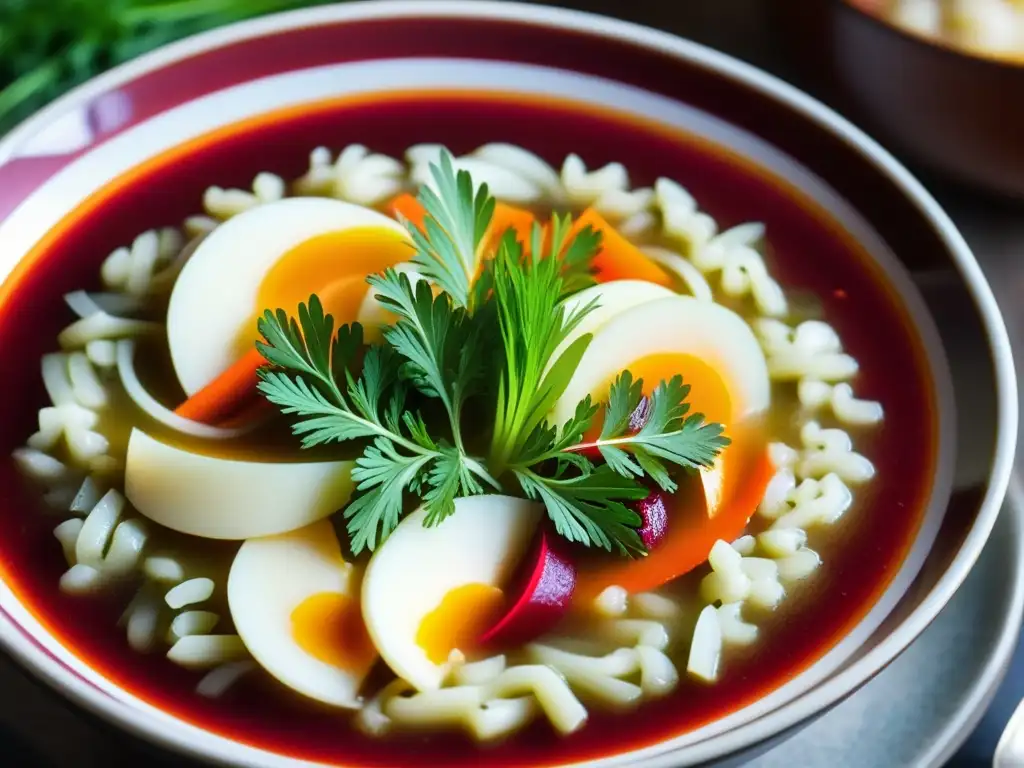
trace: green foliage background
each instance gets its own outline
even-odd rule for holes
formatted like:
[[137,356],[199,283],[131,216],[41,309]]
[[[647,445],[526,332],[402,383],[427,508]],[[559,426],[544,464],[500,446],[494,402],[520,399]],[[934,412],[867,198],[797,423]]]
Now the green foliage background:
[[268,13],[327,3],[332,0],[0,0],[0,136],[36,110],[68,89],[109,68],[171,41],[227,23]]

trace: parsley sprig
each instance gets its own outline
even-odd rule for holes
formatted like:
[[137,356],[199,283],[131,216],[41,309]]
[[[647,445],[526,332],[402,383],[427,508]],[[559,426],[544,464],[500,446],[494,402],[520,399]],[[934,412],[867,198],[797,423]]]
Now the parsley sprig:
[[[332,316],[325,315],[319,298],[313,295],[308,304],[300,304],[297,321],[280,308],[276,313],[267,310],[257,323],[265,342],[256,342],[260,352],[274,367],[261,368],[259,390],[286,415],[298,416],[292,431],[301,438],[303,447],[368,438],[370,442],[357,460],[352,474],[359,494],[344,511],[353,551],[372,550],[398,525],[407,489],[420,494],[428,508],[428,524],[437,524],[453,511],[456,496],[483,493],[480,478],[496,489],[500,487],[483,466],[460,450],[434,438],[419,412],[407,408],[409,389],[401,374],[411,367],[413,379],[425,388],[432,359],[428,356],[414,363],[393,346],[372,346],[366,349],[358,378],[350,370],[362,348],[362,327],[356,324],[335,329]],[[411,295],[412,290],[406,277],[397,287]]]
[[695,469],[710,466],[720,450],[729,444],[720,424],[706,423],[702,414],[689,414],[689,405],[686,401],[690,388],[679,375],[658,384],[649,397],[645,421],[639,430],[631,433],[629,429],[631,418],[643,399],[643,379],[634,380],[628,369],[619,375],[610,388],[607,408],[599,439],[589,445],[598,449],[608,466],[623,476],[640,478],[646,475],[667,492],[675,492],[677,485],[670,475],[666,463]]
[[544,420],[554,404],[563,393],[592,338],[592,334],[583,334],[566,349],[545,375],[547,365],[558,347],[597,304],[593,302],[569,313],[561,302],[564,287],[559,260],[542,253],[540,227],[535,224],[532,233],[533,246],[529,257],[523,258],[522,247],[512,231],[506,232],[500,241],[491,272],[493,297],[503,349],[499,366],[496,413],[491,450],[491,465],[500,473],[520,455],[525,444]]
[[480,245],[491,222],[496,204],[485,183],[475,190],[470,174],[463,172],[456,174],[451,156],[448,152],[443,152],[438,165],[431,165],[430,169],[437,191],[428,186],[421,188],[419,199],[425,210],[424,230],[403,221],[413,240],[416,250],[413,262],[425,277],[446,292],[457,306],[468,307],[470,302],[471,285],[480,263]]
[[[377,547],[397,525],[411,496],[427,508],[426,525],[438,525],[455,510],[455,498],[497,490],[542,501],[557,532],[571,541],[633,556],[646,552],[637,530],[642,518],[628,505],[648,495],[645,477],[669,492],[676,488],[675,471],[709,466],[728,441],[720,425],[705,423],[702,414],[689,414],[688,389],[680,376],[659,383],[650,394],[646,423],[631,432],[629,420],[643,396],[643,383],[625,370],[612,385],[606,405],[582,399],[566,424],[550,425],[547,415],[566,389],[592,337],[584,333],[563,348],[595,303],[567,310],[565,298],[593,282],[592,261],[600,245],[600,234],[588,227],[575,231],[570,217],[554,215],[546,227],[535,224],[524,244],[511,229],[496,239],[487,236],[496,203],[485,185],[475,187],[469,173],[457,170],[447,151],[431,169],[435,188],[424,187],[418,197],[426,212],[423,230],[405,221],[416,248],[415,264],[426,279],[413,285],[407,276],[391,269],[367,279],[378,300],[399,319],[384,331],[384,345],[365,348],[359,324],[337,328],[314,294],[293,319],[284,310],[266,311],[259,322],[259,349],[271,365],[260,371],[260,392],[294,420],[293,429],[304,447],[355,441],[363,446],[353,472],[357,494],[342,512],[353,553]],[[464,430],[472,409],[474,424],[492,424],[484,434]],[[597,441],[581,442],[597,425],[603,419]],[[485,242],[498,242],[493,254],[482,252]]]

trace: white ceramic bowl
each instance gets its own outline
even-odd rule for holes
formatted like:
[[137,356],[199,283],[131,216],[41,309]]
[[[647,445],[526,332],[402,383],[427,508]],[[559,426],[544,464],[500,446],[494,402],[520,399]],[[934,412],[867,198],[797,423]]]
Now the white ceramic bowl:
[[[857,238],[898,293],[926,350],[939,404],[939,462],[928,512],[912,551],[874,607],[841,641],[787,683],[714,722],[630,752],[594,759],[586,765],[679,766],[734,756],[785,734],[853,692],[899,654],[933,619],[968,573],[989,534],[1008,482],[1017,430],[1016,387],[1006,333],[989,288],[962,238],[931,196],[883,149],[835,113],[778,80],[714,51],[654,30],[586,14],[515,3],[387,0],[313,9],[235,25],[161,49],[92,81],[46,108],[0,142],[0,275],[0,303],[41,288],[28,267],[49,231],[79,217],[83,207],[150,172],[155,157],[173,194],[151,186],[136,231],[183,215],[179,199],[197,200],[208,183],[243,185],[262,169],[298,174],[320,128],[302,127],[303,105],[330,99],[384,104],[398,92],[438,91],[570,101],[666,130],[691,133],[796,186],[829,218]],[[82,653],[25,594],[24,574],[9,566],[0,587],[0,641],[16,659],[77,704],[160,746],[206,759],[251,766],[304,765],[254,738],[233,737],[229,729],[204,728],[109,667]],[[0,318],[0,347],[27,372],[12,379],[8,403],[0,408],[5,455],[31,431],[34,411],[23,407],[39,390],[34,365],[21,365],[52,344],[53,308],[24,304]],[[300,127],[280,131],[264,157],[225,150],[218,166],[226,177],[198,179],[188,175],[190,153],[213,136],[252,129],[270,112]],[[462,129],[464,141],[505,140],[529,144],[558,126],[497,126],[481,111],[479,122]],[[47,289],[55,297],[94,271],[105,252],[82,253]],[[442,140],[384,120],[367,142]],[[18,545],[20,509],[0,503],[5,548]],[[102,212],[94,217],[97,242],[127,223],[103,222]],[[23,341],[30,327],[39,341]]]

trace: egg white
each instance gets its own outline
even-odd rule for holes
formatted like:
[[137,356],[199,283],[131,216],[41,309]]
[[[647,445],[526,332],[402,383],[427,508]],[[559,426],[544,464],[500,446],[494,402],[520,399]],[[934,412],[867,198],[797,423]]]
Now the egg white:
[[382,658],[396,674],[421,691],[438,689],[448,671],[447,663],[435,664],[415,639],[425,616],[436,608],[451,590],[469,584],[484,584],[500,588],[505,586],[530,543],[541,514],[540,505],[521,498],[492,495],[456,499],[455,513],[435,527],[424,527],[425,509],[420,508],[405,518],[372,557],[367,567],[362,586],[362,610],[367,629]]
[[337,707],[356,708],[360,706],[359,689],[372,663],[364,669],[344,670],[316,658],[305,651],[296,641],[292,632],[292,612],[308,597],[321,593],[335,593],[358,598],[355,568],[343,561],[340,546],[332,525],[327,521],[322,521],[285,534],[248,540],[240,548],[232,564],[228,582],[228,601],[233,622],[247,649],[261,666],[282,683],[306,696]]
[[191,395],[212,381],[239,357],[238,336],[259,308],[255,306],[260,286],[267,273],[283,255],[305,241],[324,234],[358,228],[379,227],[407,236],[403,227],[393,219],[373,210],[333,199],[296,197],[265,204],[237,215],[220,225],[200,243],[175,282],[168,309],[167,329],[170,352],[175,372],[186,394]]
[[676,295],[675,292],[663,286],[643,280],[617,280],[592,286],[568,297],[563,303],[566,319],[589,305],[595,305],[558,346],[549,363],[549,367],[554,364],[565,350],[586,333],[593,334],[610,320],[625,311],[641,304]]
[[729,391],[732,403],[732,421],[737,422],[768,407],[770,400],[770,383],[764,354],[751,328],[742,317],[725,307],[686,296],[675,296],[639,303],[617,314],[600,327],[582,358],[565,391],[553,407],[550,420],[560,425],[572,416],[579,401],[592,394],[635,361],[654,354],[688,354],[703,360],[716,369]]
[[353,490],[351,461],[317,462],[244,461],[197,453],[155,439],[139,429],[133,429],[129,439],[125,469],[125,495],[142,515],[164,526],[187,534],[216,539],[239,539],[276,534],[302,527],[333,514],[347,502]]

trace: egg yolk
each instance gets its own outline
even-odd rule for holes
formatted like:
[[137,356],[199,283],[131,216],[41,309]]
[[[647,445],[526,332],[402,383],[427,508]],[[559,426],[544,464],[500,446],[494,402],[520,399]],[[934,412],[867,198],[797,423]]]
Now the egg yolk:
[[504,605],[504,595],[501,589],[491,585],[480,583],[471,583],[453,589],[446,594],[438,606],[424,617],[417,631],[416,642],[424,651],[431,662],[441,664],[447,661],[452,651],[457,649],[466,654],[475,646],[482,633],[497,620]]
[[[684,385],[690,385],[690,390],[686,399],[690,406],[687,416],[702,412],[706,422],[729,425],[732,420],[732,403],[728,387],[717,370],[705,361],[690,354],[664,353],[641,358],[628,366],[635,379],[643,378],[643,394],[649,396],[661,381],[669,380],[676,375],[682,375]],[[723,493],[723,477],[725,456],[723,452],[712,468],[702,471],[701,476],[704,488],[707,514],[713,518],[720,510]]]
[[[617,585],[632,593],[650,590],[684,574],[704,563],[713,544],[720,539],[731,541],[741,536],[764,494],[764,489],[775,470],[767,459],[766,442],[761,418],[747,418],[735,423],[732,397],[727,382],[711,363],[689,354],[663,353],[641,358],[625,366],[637,378],[643,378],[643,393],[648,396],[661,381],[680,375],[691,388],[686,399],[690,406],[688,414],[703,413],[707,421],[724,424],[731,443],[716,458],[713,467],[701,470],[698,477],[680,479],[680,488],[669,502],[669,519],[665,536],[645,558],[627,561],[598,560],[589,568],[581,568],[575,594],[584,599],[595,597],[609,586]],[[584,437],[584,443],[596,440],[600,431],[600,423]],[[612,380],[592,395],[605,400]]]
[[299,604],[291,614],[292,635],[297,645],[308,654],[322,662],[346,671],[363,672],[374,662],[377,653],[366,629],[358,602],[341,593],[325,592],[312,595]]
[[645,357],[635,361],[627,366],[634,380],[643,379],[643,390],[645,395],[650,395],[660,382],[669,380],[676,375],[682,375],[684,385],[691,386],[686,400],[690,406],[688,414],[703,413],[706,421],[727,425],[731,421],[733,403],[729,390],[720,373],[706,361],[691,354],[662,353]]
[[[682,353],[660,353],[640,358],[624,367],[631,372],[634,381],[643,379],[643,394],[648,397],[662,381],[667,381],[680,374],[684,384],[691,386],[686,401],[690,406],[688,414],[703,413],[707,422],[718,423],[728,426],[732,420],[732,399],[728,388],[722,377],[712,365],[694,355]],[[602,427],[601,419],[597,419],[583,437],[584,442],[597,441]],[[616,375],[591,395],[594,400],[599,402],[607,400],[607,395]]]
[[294,317],[300,303],[307,302],[313,292],[318,295],[326,312],[334,317],[336,327],[355,321],[361,304],[369,288],[365,277],[410,259],[415,252],[408,240],[395,231],[378,227],[362,227],[327,233],[306,240],[282,255],[265,276],[259,288],[253,319],[240,336],[239,345],[242,350],[251,349],[253,340],[257,338],[256,321],[264,310],[282,308]]

